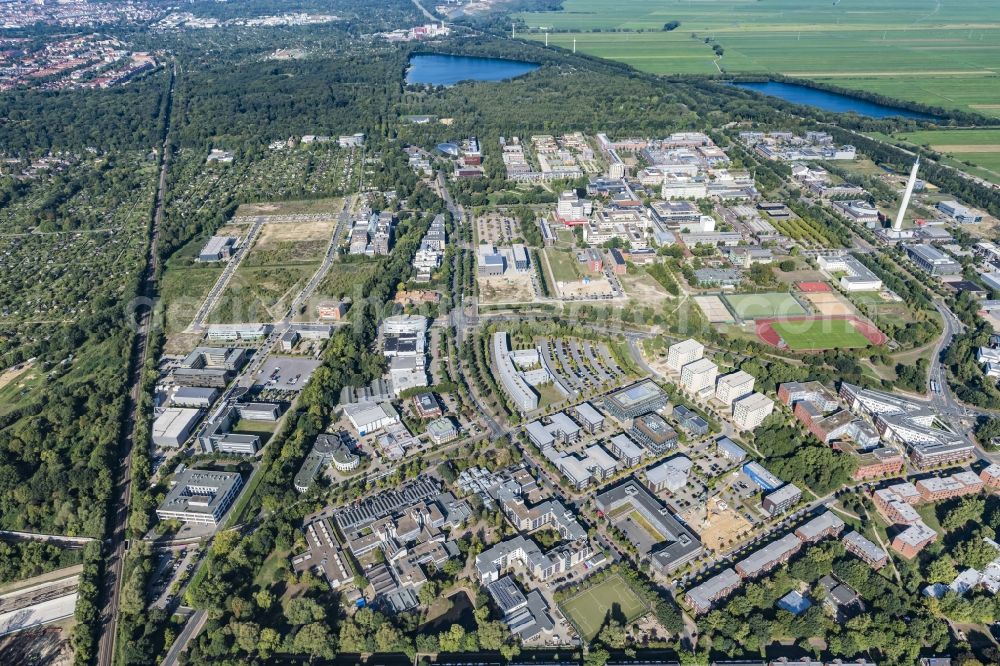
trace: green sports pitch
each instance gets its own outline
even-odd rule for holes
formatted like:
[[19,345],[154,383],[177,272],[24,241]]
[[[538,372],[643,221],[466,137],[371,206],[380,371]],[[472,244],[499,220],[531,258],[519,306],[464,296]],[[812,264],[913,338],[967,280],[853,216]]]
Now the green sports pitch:
[[593,640],[604,625],[607,614],[617,607],[626,622],[631,622],[645,614],[648,609],[636,593],[620,576],[614,575],[582,591],[560,604],[563,611],[587,641]]
[[816,350],[854,348],[864,347],[872,344],[870,340],[855,328],[851,321],[843,319],[816,319],[785,322],[775,322],[770,325],[781,337],[790,350]]
[[742,294],[727,294],[722,297],[737,316],[741,319],[745,320],[761,318],[799,316],[807,313],[798,301],[789,294],[778,292]]

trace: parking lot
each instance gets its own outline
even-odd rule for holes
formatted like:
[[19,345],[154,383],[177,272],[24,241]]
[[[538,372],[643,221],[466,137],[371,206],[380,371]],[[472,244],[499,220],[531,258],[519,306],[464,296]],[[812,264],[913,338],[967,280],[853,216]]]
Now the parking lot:
[[301,357],[277,356],[271,356],[264,361],[255,378],[255,386],[265,389],[284,391],[300,391],[305,386],[315,369],[322,364],[319,360]]

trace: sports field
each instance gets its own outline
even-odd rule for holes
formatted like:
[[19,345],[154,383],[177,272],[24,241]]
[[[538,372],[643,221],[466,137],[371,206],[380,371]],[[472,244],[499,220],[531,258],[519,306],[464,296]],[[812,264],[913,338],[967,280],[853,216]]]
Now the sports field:
[[864,347],[871,344],[868,338],[856,329],[851,321],[846,319],[816,319],[810,320],[783,322],[775,322],[770,325],[780,336],[790,350],[811,350],[857,348]]
[[590,641],[598,634],[609,612],[620,613],[626,622],[630,622],[642,616],[648,610],[642,601],[620,576],[614,575],[593,586],[586,589],[560,604],[563,611],[578,629],[585,640]]
[[[552,30],[548,44],[571,48],[575,38],[578,51],[623,62],[652,73],[772,72],[827,81],[833,84],[944,107],[954,107],[1000,118],[1000,4],[978,0],[851,0],[807,3],[796,0],[707,0],[667,3],[657,0],[630,0],[627,4],[610,0],[564,0],[562,11],[521,13],[533,39],[545,40],[544,29]],[[680,22],[674,31],[662,29],[670,21]],[[712,50],[715,44],[723,49],[720,57]]]
[[787,293],[774,292],[772,293],[746,294],[727,294],[722,297],[729,305],[738,317],[745,320],[766,317],[784,317],[801,315],[807,313],[799,302]]

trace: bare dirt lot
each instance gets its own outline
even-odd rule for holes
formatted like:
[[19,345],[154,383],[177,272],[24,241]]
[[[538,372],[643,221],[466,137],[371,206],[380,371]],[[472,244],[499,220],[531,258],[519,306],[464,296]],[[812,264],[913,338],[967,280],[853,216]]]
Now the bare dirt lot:
[[708,522],[704,521],[705,515],[701,507],[692,510],[681,516],[698,533],[705,547],[710,550],[719,551],[738,541],[740,536],[753,527],[746,519],[731,507],[722,508],[723,503],[718,498],[712,497],[709,502]]
[[8,385],[32,367],[33,363],[24,363],[10,368],[0,374],[0,389],[2,389]]
[[256,244],[257,248],[265,249],[270,245],[286,242],[319,242],[328,243],[336,225],[335,218],[321,220],[313,220],[297,222],[277,222],[265,224],[262,229]]
[[611,298],[614,293],[613,288],[606,278],[602,276],[591,279],[588,283],[582,280],[576,281],[558,282],[556,287],[560,297],[566,299]]
[[498,277],[478,277],[480,302],[486,304],[526,303],[534,301],[535,295],[531,280],[530,273],[517,274],[510,270],[509,275]]
[[854,308],[836,293],[829,292],[827,293],[804,293],[802,295],[813,307],[818,313],[827,316],[856,314]]
[[639,306],[659,307],[664,300],[673,298],[652,277],[646,274],[627,274],[618,277],[628,297]]

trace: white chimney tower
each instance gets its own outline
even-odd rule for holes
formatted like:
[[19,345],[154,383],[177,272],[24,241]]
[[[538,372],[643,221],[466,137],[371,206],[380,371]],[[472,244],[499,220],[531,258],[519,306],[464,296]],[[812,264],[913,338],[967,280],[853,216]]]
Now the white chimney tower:
[[901,230],[902,223],[916,182],[917,173],[919,166],[919,154],[911,170],[904,193],[900,208],[895,219],[893,226],[893,230],[897,232]]

